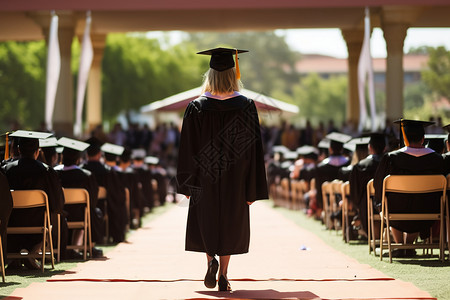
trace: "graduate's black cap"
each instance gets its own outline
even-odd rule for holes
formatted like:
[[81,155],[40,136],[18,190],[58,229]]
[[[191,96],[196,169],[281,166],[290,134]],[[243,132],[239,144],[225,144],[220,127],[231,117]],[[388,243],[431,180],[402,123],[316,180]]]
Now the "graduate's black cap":
[[101,150],[101,146],[104,144],[98,138],[94,137],[91,137],[88,139],[84,141],[89,144],[89,148],[88,146],[87,151],[88,156],[94,156],[98,154]]
[[425,143],[426,147],[432,149],[436,152],[438,153],[442,153],[445,147],[445,140],[447,139],[447,135],[443,134],[425,134]]
[[354,138],[344,144],[344,148],[345,148],[351,151],[355,151],[358,147],[358,149],[366,147],[364,148],[366,148],[370,141],[370,137],[361,137],[357,138]]
[[101,146],[101,150],[106,153],[112,154],[118,156],[122,155],[123,151],[124,153],[125,148],[122,146],[109,143],[106,143]]
[[44,148],[57,147],[58,146],[57,142],[57,138],[53,137],[51,137],[49,138],[43,139],[39,139],[39,146],[40,148]]
[[[210,49],[198,52],[197,54],[207,55],[211,55],[210,64],[210,68],[219,71],[224,71],[228,69],[233,68],[235,64],[233,57],[233,55],[244,53],[248,52],[248,50],[243,50],[230,48],[226,48],[218,47],[219,48]],[[238,70],[238,65],[237,68]]]
[[450,132],[450,124],[443,126],[442,128],[448,132],[449,134]]
[[65,137],[61,137],[57,142],[57,144],[64,147],[65,150],[66,148],[80,152],[84,151],[85,150],[89,147],[89,144],[84,142],[80,141]]
[[435,122],[430,121],[412,120],[404,119],[400,119],[393,122],[393,123],[401,125],[403,125],[406,134],[408,134],[408,132],[424,132],[424,128],[431,125],[435,124]]
[[332,132],[328,134],[327,133],[326,138],[331,141],[339,143],[344,144],[350,141],[353,138],[350,136],[342,133],[336,132]]

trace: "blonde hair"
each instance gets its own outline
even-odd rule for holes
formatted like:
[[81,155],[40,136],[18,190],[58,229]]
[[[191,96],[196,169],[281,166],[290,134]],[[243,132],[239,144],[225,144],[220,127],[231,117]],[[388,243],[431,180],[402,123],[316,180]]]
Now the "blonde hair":
[[235,91],[239,91],[242,87],[241,81],[237,79],[236,75],[236,71],[235,67],[222,71],[218,71],[213,69],[210,69],[204,74],[202,90],[202,93],[209,92],[214,95],[217,94],[229,94]]

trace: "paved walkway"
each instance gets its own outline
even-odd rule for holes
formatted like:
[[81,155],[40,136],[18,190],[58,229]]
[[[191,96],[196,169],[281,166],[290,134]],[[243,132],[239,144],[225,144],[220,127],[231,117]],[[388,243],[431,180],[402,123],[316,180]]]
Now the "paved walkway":
[[[128,243],[123,243],[107,254],[107,260],[90,260],[63,274],[52,277],[49,281],[42,283],[34,283],[23,289],[16,289],[8,299],[30,299],[34,300],[69,299],[219,299],[227,298],[234,299],[433,299],[428,293],[420,290],[412,284],[391,278],[367,265],[363,265],[328,246],[313,234],[297,226],[264,203],[256,203],[251,208],[252,235],[249,254],[235,256],[231,258],[228,276],[234,293],[221,292],[203,287],[203,280],[206,269],[206,260],[204,254],[184,251],[184,240],[187,206],[182,204],[175,207],[137,231],[130,237]],[[307,246],[307,250],[302,250],[303,245]]]

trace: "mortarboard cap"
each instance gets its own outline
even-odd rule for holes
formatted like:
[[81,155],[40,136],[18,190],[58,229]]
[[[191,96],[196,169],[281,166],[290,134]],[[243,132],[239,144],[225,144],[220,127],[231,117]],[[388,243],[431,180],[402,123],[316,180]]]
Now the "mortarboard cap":
[[299,154],[295,151],[289,151],[284,153],[284,159],[287,160],[295,160],[297,159]]
[[370,141],[370,137],[361,137],[357,138],[354,138],[344,144],[344,148],[345,148],[353,152],[358,148],[358,149],[362,149],[362,147],[366,147],[366,149]]
[[276,145],[272,147],[272,148],[273,153],[283,153],[283,154],[290,151],[288,148],[283,145]]
[[450,132],[450,124],[443,126],[442,128],[448,132],[449,134]]
[[39,147],[42,148],[52,147],[56,147],[58,146],[57,141],[58,140],[54,137],[50,137],[50,138],[43,139],[39,139]]
[[147,164],[153,165],[157,165],[159,162],[159,158],[152,156],[147,156],[146,158],[145,156],[144,162]]
[[85,150],[89,147],[89,144],[84,142],[80,141],[65,137],[61,137],[57,142],[57,144],[64,147],[64,148],[68,148],[73,150],[81,152]]
[[330,146],[330,140],[328,139],[322,139],[318,144],[318,148],[324,149],[328,149]]
[[404,144],[409,147],[409,142],[407,138],[407,136],[411,134],[419,135],[423,135],[426,133],[425,132],[424,128],[435,123],[435,122],[426,121],[414,120],[402,119],[400,119],[393,122],[395,124],[399,124],[402,134],[404,140]]
[[296,149],[296,153],[297,151],[298,155],[300,155],[304,156],[310,154],[318,154],[318,150],[314,147],[309,145],[305,145]]
[[146,151],[143,149],[133,149],[131,154],[131,158],[134,159],[144,159],[146,156]]
[[119,156],[124,152],[125,148],[122,146],[109,143],[106,143],[101,146],[101,149],[103,152]]
[[229,48],[225,48],[220,47],[216,48],[197,52],[197,54],[207,55],[211,55],[210,64],[210,68],[219,71],[224,71],[228,69],[233,68],[235,64],[233,57],[233,55],[236,55],[236,67],[237,79],[240,79],[239,65],[238,61],[237,54],[244,53],[248,52],[248,50],[244,50]]
[[327,140],[328,138],[331,142],[332,141],[344,144],[350,141],[352,138],[351,136],[337,132],[333,132],[326,135]]
[[11,137],[24,138],[41,139],[45,139],[51,136],[52,134],[53,133],[44,132],[30,131],[22,130],[18,130],[8,135]]
[[444,134],[425,134],[425,143],[426,147],[432,149],[436,152],[441,154],[444,150],[445,146],[445,140],[446,140],[448,136]]

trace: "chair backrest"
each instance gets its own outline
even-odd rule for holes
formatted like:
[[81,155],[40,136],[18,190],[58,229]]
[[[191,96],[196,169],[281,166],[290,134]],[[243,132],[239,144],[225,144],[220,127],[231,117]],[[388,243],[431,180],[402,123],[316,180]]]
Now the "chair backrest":
[[367,197],[370,198],[370,197],[375,195],[375,191],[373,183],[374,180],[372,178],[367,184]]
[[99,186],[98,195],[98,199],[105,199],[107,196],[107,191],[105,187],[101,186]]
[[82,204],[86,203],[89,207],[89,195],[86,189],[78,188],[63,188],[65,200],[65,204]]
[[447,184],[447,190],[450,190],[450,173],[446,176]]
[[446,178],[442,175],[389,175],[384,178],[383,184],[383,189],[384,193],[388,192],[399,193],[422,193],[441,192],[442,190],[444,197],[447,186],[447,182]]
[[331,182],[331,192],[334,194],[341,194],[341,187],[343,182],[340,180],[336,180],[336,179]]
[[11,194],[13,199],[13,208],[32,208],[37,207],[48,206],[48,200],[47,195],[44,191],[40,190],[11,190]]

